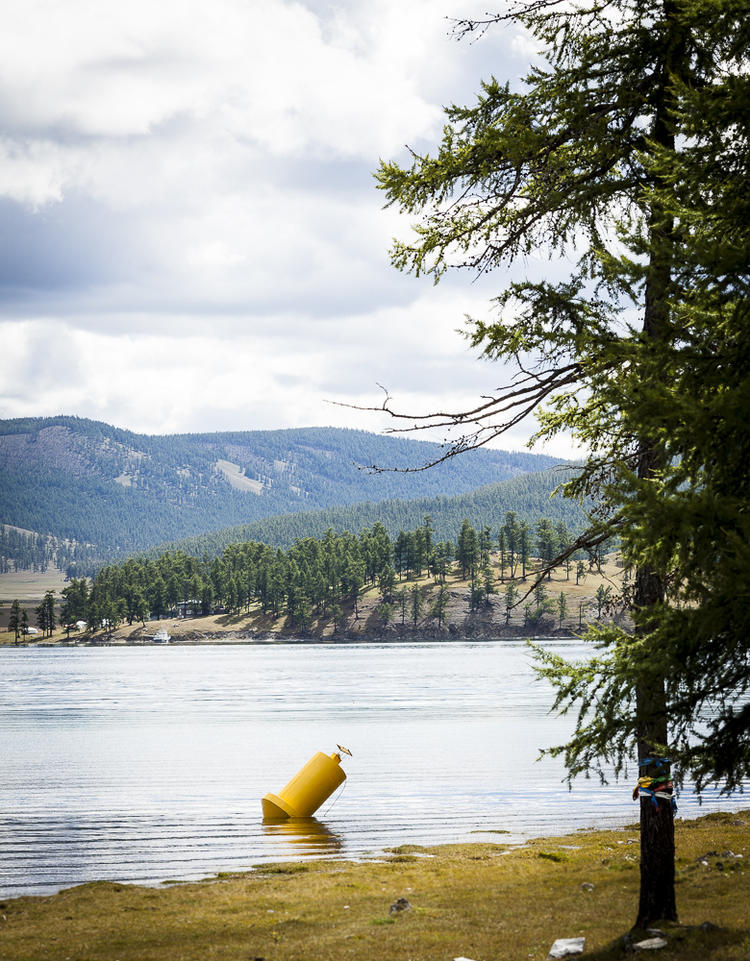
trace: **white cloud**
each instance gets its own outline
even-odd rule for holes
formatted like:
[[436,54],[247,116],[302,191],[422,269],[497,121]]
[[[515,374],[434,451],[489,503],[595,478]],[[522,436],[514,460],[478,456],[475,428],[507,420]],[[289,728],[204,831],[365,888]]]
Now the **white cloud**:
[[38,140],[25,142],[15,141],[8,137],[0,137],[0,195],[11,198],[36,209],[48,203],[62,201],[63,190],[70,181],[69,161],[58,145],[47,140]]
[[[391,2],[354,6],[353,17],[338,9],[327,37],[323,22],[301,4],[272,0],[247,4],[236,0],[165,0],[158,4],[136,0],[128,4],[104,0],[93,8],[83,0],[50,5],[40,0],[10,2],[0,40],[0,60],[3,64],[0,112],[6,129],[18,132],[19,143],[60,136],[59,150],[45,159],[53,169],[67,155],[70,179],[88,188],[90,180],[105,180],[95,168],[116,163],[118,154],[136,164],[128,179],[148,188],[140,158],[154,171],[153,145],[166,152],[157,174],[192,167],[197,154],[201,170],[206,152],[220,165],[255,146],[268,157],[357,157],[373,163],[379,151],[393,152],[407,139],[435,132],[440,121],[439,106],[426,100],[419,88],[419,76],[428,70],[440,19],[423,2],[404,5],[400,14]],[[79,163],[83,152],[89,165]]]
[[325,399],[367,404],[378,400],[377,381],[387,384],[404,407],[463,406],[493,386],[497,372],[475,359],[455,332],[466,312],[485,314],[493,283],[431,285],[398,275],[387,262],[390,238],[408,228],[393,210],[384,211],[371,175],[380,158],[435,141],[440,135],[442,104],[471,95],[483,74],[519,69],[513,36],[493,32],[476,44],[456,43],[446,17],[476,12],[474,0],[456,0],[443,8],[432,0],[376,0],[330,3],[319,0],[178,0],[115,2],[7,0],[0,42],[0,215],[0,311],[4,361],[0,417],[75,412],[147,432],[289,426],[327,422],[378,429],[383,425]]
[[[126,317],[127,332],[98,333],[48,318],[0,324],[6,376],[0,392],[0,417],[76,413],[146,433],[167,433],[194,430],[266,429],[321,424],[383,430],[395,425],[388,417],[355,409],[380,406],[383,398],[381,383],[392,396],[394,409],[417,414],[437,410],[464,410],[474,405],[480,394],[496,388],[506,374],[497,366],[480,362],[453,329],[457,305],[466,306],[459,292],[443,296],[434,289],[411,305],[381,308],[340,323],[290,314],[270,316],[264,325],[248,324],[231,338],[211,336],[211,318],[171,317],[172,329],[149,334],[149,317]],[[529,431],[513,431],[495,446],[517,449],[524,447]],[[564,442],[549,449],[563,457],[569,448]]]

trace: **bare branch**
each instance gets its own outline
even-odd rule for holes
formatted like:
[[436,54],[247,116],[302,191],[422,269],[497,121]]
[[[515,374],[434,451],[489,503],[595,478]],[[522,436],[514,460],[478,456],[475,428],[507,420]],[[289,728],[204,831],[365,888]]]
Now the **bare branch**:
[[485,34],[491,25],[514,20],[527,15],[569,3],[569,0],[534,0],[530,3],[520,3],[513,7],[505,13],[492,14],[486,13],[482,19],[456,18],[446,17],[453,25],[451,32],[455,38],[459,40],[476,33],[477,39]]
[[[542,374],[526,373],[519,383],[497,394],[483,397],[484,402],[469,411],[457,412],[443,411],[417,415],[399,412],[390,406],[391,398],[387,388],[377,384],[386,396],[380,406],[366,406],[334,401],[326,401],[333,405],[361,411],[385,413],[397,421],[410,421],[409,425],[387,428],[386,433],[400,434],[422,432],[428,429],[453,429],[474,424],[476,430],[468,432],[452,440],[444,439],[445,453],[420,466],[404,468],[391,468],[368,464],[363,468],[377,473],[390,472],[412,473],[424,471],[467,451],[481,448],[510,430],[522,421],[553,393],[578,381],[580,370],[576,362]],[[489,422],[499,418],[499,422]]]

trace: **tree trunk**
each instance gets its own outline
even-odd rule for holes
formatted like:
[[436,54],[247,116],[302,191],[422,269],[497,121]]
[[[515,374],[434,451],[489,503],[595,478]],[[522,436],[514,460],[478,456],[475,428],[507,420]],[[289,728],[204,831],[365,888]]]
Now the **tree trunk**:
[[[659,920],[677,920],[674,884],[674,825],[671,799],[641,797],[640,823],[641,831],[640,897],[636,927],[645,928]],[[668,743],[668,729],[664,677],[655,672],[644,677],[636,692],[636,710],[638,726],[638,746],[639,776],[669,775],[669,766],[662,754]],[[654,339],[666,336],[668,287],[670,280],[670,264],[657,254],[652,260],[647,287],[643,334]],[[643,566],[637,569],[635,577],[634,606],[636,615],[664,602],[664,581],[661,573]],[[655,478],[666,459],[662,447],[648,439],[641,439],[637,474],[643,481]],[[648,636],[650,624],[639,620],[636,627],[636,636]],[[671,223],[663,221],[656,229],[671,231]],[[658,663],[658,652],[654,651],[654,663]]]
[[[659,920],[677,921],[674,879],[674,825],[672,803],[669,799],[644,796],[640,800],[640,891],[638,913],[635,926],[643,930]],[[669,775],[669,762],[661,756],[657,745],[667,745],[668,729],[663,678],[656,676],[642,684],[637,691],[637,707],[639,726],[639,742],[638,746],[639,776]],[[636,601],[641,606],[650,606],[663,600],[663,585],[661,577],[649,570],[639,569],[636,576]]]
[[658,799],[655,807],[650,798],[642,797],[640,819],[641,858],[640,871],[640,893],[637,919],[635,926],[640,929],[645,929],[660,920],[678,921],[674,882],[674,826],[671,802],[665,799]]
[[[659,920],[677,920],[674,880],[674,823],[671,799],[642,797],[640,812],[641,855],[639,904],[636,927],[645,928]],[[658,203],[652,206],[648,226],[651,252],[646,281],[643,330],[644,337],[654,342],[667,341],[670,335],[669,301],[674,253],[674,219]],[[669,761],[660,756],[659,745],[664,749],[668,743],[668,724],[664,677],[655,672],[644,678],[636,693],[639,776],[669,775]],[[674,0],[665,0],[665,49],[655,98],[651,139],[666,150],[675,151],[675,138],[673,124],[674,100],[670,85],[675,77],[683,74],[685,67],[685,34],[677,14]],[[634,607],[637,614],[664,602],[664,573],[640,566],[635,573]],[[649,437],[642,437],[639,444],[637,474],[642,481],[655,478],[665,463],[665,453],[659,444]],[[650,625],[641,620],[637,623],[636,634],[642,637],[649,633]],[[658,652],[654,651],[654,662],[658,664]],[[645,765],[645,759],[656,759]]]

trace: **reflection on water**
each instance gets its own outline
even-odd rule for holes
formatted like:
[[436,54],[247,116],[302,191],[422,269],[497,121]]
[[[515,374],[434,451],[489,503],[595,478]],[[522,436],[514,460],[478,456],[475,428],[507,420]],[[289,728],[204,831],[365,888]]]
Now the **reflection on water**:
[[[301,856],[348,858],[376,857],[386,846],[477,840],[477,832],[503,831],[502,841],[633,821],[639,809],[630,799],[632,783],[604,786],[583,780],[568,792],[560,760],[536,761],[540,749],[564,741],[572,722],[550,715],[551,690],[534,676],[525,644],[506,641],[403,644],[217,646],[127,649],[19,649],[3,651],[0,696],[0,896],[49,892],[81,881],[99,879],[154,883],[168,879],[190,879]],[[287,781],[316,751],[333,752],[337,743],[348,744],[355,756],[343,758],[346,790],[328,800],[312,821],[262,824],[260,798]],[[580,643],[555,641],[552,648],[573,659],[584,654]],[[679,798],[681,815],[700,813],[692,797]],[[709,797],[704,813],[726,803]]]
[[282,840],[291,846],[290,853],[296,856],[312,854],[321,857],[331,857],[341,852],[343,848],[343,840],[339,835],[315,817],[307,818],[293,818],[282,820],[263,820],[263,832],[266,837]]

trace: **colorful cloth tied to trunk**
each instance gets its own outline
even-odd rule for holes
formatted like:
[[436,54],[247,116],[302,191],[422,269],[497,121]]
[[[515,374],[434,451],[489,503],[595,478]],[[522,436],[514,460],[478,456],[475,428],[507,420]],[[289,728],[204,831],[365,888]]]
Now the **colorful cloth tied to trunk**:
[[[649,797],[656,808],[658,805],[658,797],[671,802],[673,814],[677,812],[677,806],[674,794],[674,786],[669,774],[653,776],[639,776],[638,782],[633,791],[633,801],[641,797]],[[669,763],[668,759],[646,758],[641,762],[640,767],[645,767],[651,764],[656,764],[657,768],[666,767]]]

